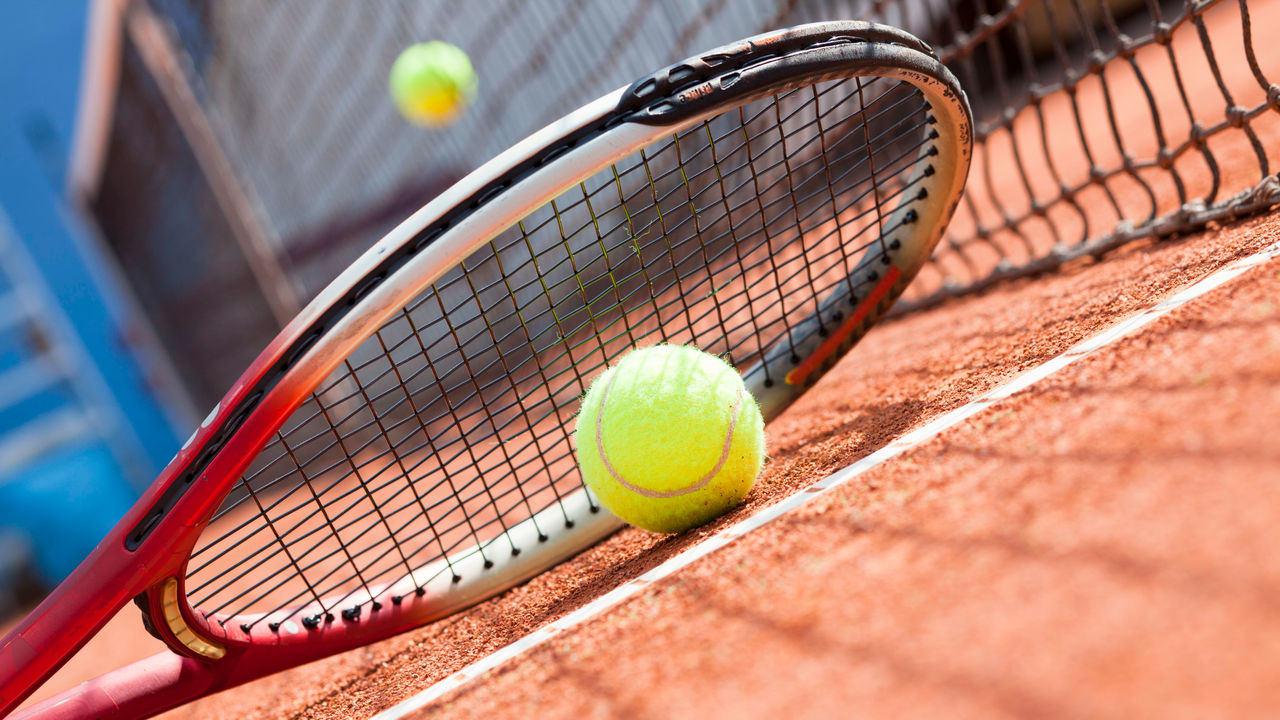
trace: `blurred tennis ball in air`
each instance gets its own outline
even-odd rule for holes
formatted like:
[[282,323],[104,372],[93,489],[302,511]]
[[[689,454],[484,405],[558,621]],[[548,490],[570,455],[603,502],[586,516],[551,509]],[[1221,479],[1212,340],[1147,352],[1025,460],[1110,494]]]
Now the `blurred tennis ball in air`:
[[393,63],[389,76],[390,93],[397,108],[404,118],[415,124],[427,127],[440,127],[448,125],[457,120],[476,95],[477,77],[467,54],[458,47],[442,41],[432,41],[413,45],[404,50]]
[[655,532],[676,533],[707,523],[738,505],[750,490],[763,465],[765,454],[764,422],[756,402],[737,372],[722,359],[688,346],[660,345],[631,352],[594,382],[584,397],[574,433],[579,465],[584,481],[606,508],[629,523]]

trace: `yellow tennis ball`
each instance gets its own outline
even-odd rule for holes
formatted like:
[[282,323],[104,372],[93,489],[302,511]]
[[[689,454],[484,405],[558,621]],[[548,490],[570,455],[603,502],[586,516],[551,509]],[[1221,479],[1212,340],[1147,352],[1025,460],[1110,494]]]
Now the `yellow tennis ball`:
[[438,40],[413,45],[403,51],[392,65],[389,77],[390,93],[399,112],[409,121],[424,126],[444,126],[456,120],[475,96],[477,84],[476,74],[466,53],[458,47]]
[[764,423],[756,402],[735,370],[721,359],[689,346],[659,345],[632,352],[596,380],[583,399],[575,431],[576,450],[583,480],[604,506],[628,523],[656,532],[675,533],[704,524],[736,506],[750,490],[763,465],[765,453]]

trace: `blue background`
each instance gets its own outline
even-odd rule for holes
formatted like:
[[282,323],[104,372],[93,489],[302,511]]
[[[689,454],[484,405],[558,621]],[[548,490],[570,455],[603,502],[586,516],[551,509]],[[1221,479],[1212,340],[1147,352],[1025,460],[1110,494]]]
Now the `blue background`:
[[[132,312],[105,267],[92,227],[67,201],[64,188],[79,91],[88,5],[85,0],[0,0],[0,234],[6,219],[37,268],[37,277],[29,279],[55,300],[53,324],[67,328],[83,373],[98,373],[103,391],[94,400],[122,423],[112,437],[93,437],[63,446],[25,466],[0,474],[0,530],[28,536],[42,579],[52,584],[74,568],[116,521],[177,448],[183,429],[148,386],[139,360],[122,338]],[[0,439],[49,406],[80,401],[55,392],[15,413],[0,416]]]

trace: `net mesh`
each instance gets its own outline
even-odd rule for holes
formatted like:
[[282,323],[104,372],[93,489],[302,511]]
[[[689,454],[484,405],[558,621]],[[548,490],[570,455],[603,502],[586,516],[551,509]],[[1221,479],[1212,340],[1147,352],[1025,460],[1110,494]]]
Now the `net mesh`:
[[208,183],[153,79],[132,44],[124,45],[114,109],[118,129],[106,147],[102,186],[91,207],[104,238],[123,261],[119,265],[139,303],[148,309],[152,327],[165,344],[179,374],[186,379],[189,393],[214,404],[262,348],[262,342],[247,347],[239,338],[266,339],[278,331],[260,287],[255,284],[245,257],[231,239],[232,228],[214,199]]
[[691,343],[746,367],[824,328],[803,324],[816,315],[836,324],[874,287],[896,245],[889,210],[926,202],[916,165],[932,163],[933,116],[917,88],[885,78],[850,78],[801,88],[749,103],[663,139],[594,175],[528,215],[437,281],[384,324],[296,411],[255,462],[190,559],[186,589],[192,605],[214,623],[279,623],[310,603],[301,621],[313,624],[336,611],[356,613],[388,584],[409,577],[417,588],[470,554],[491,559],[522,550],[506,531],[581,488],[570,436],[578,399],[598,372],[633,346],[658,342]]
[[[978,116],[974,171],[965,204],[910,297],[920,304],[976,289],[1002,277],[1049,269],[1075,256],[1101,253],[1134,236],[1169,234],[1269,205],[1274,199],[1272,172],[1280,130],[1280,89],[1273,85],[1275,54],[1256,46],[1248,0],[653,0],[623,3],[546,0],[510,0],[459,5],[441,0],[390,0],[376,5],[308,2],[150,0],[149,6],[166,21],[191,83],[246,186],[261,202],[282,254],[308,294],[314,292],[387,229],[450,183],[531,132],[587,101],[685,56],[762,31],[805,22],[844,19],[874,20],[901,27],[929,42],[959,78]],[[462,123],[425,133],[397,117],[386,95],[386,74],[396,54],[409,43],[442,38],[467,50],[480,76],[480,95]]]
[[[227,298],[311,297],[380,236],[462,176],[535,130],[588,101],[681,58],[762,31],[822,19],[872,19],[903,28],[931,43],[965,87],[978,119],[973,170],[965,199],[935,256],[895,310],[910,310],[988,286],[1001,279],[1046,271],[1083,256],[1097,256],[1135,237],[1164,237],[1273,205],[1279,191],[1272,171],[1280,143],[1280,88],[1273,83],[1280,57],[1253,29],[1280,23],[1273,3],[1245,0],[645,0],[624,3],[547,0],[503,0],[459,5],[441,0],[381,0],[376,3],[316,3],[305,0],[130,0],[129,10],[156,18],[180,77],[225,158],[232,177],[206,182],[160,93],[119,93],[117,107],[137,106],[114,117],[110,148],[147,147],[139,158],[107,157],[94,210],[125,268],[170,264],[175,227],[193,227],[190,206],[200,207],[199,227],[181,235],[228,262],[190,265],[191,282],[166,288],[137,275],[162,340],[197,404],[213,405],[257,349],[267,345],[277,328],[267,313],[232,312]],[[411,42],[444,39],[465,49],[479,72],[479,95],[460,122],[431,132],[413,127],[397,116],[387,93],[387,73],[397,53]],[[154,184],[160,178],[193,194],[178,203],[158,200],[174,193],[113,193],[108,189]],[[164,308],[199,306],[205,323],[173,323]],[[197,351],[213,336],[240,337],[217,354]],[[262,257],[232,262],[246,247],[263,247]],[[190,180],[154,172],[156,167],[188,172]],[[138,32],[126,22],[126,57]]]

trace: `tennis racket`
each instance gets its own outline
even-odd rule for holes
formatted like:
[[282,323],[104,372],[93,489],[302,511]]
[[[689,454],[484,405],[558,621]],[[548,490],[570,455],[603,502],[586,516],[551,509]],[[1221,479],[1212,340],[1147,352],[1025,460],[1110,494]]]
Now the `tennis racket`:
[[580,397],[594,377],[625,351],[658,342],[694,344],[735,363],[769,419],[803,393],[886,312],[929,256],[957,203],[970,164],[971,112],[955,80],[925,45],[901,30],[857,21],[806,25],[733,43],[664,69],[565,116],[475,171],[385,236],[306,307],[258,357],[131,511],[77,570],[4,640],[0,652],[0,713],[10,712],[131,599],[141,608],[145,626],[172,650],[120,669],[28,710],[27,718],[140,718],[281,670],[393,636],[481,601],[586,548],[621,526],[582,486],[574,461],[570,430]]

